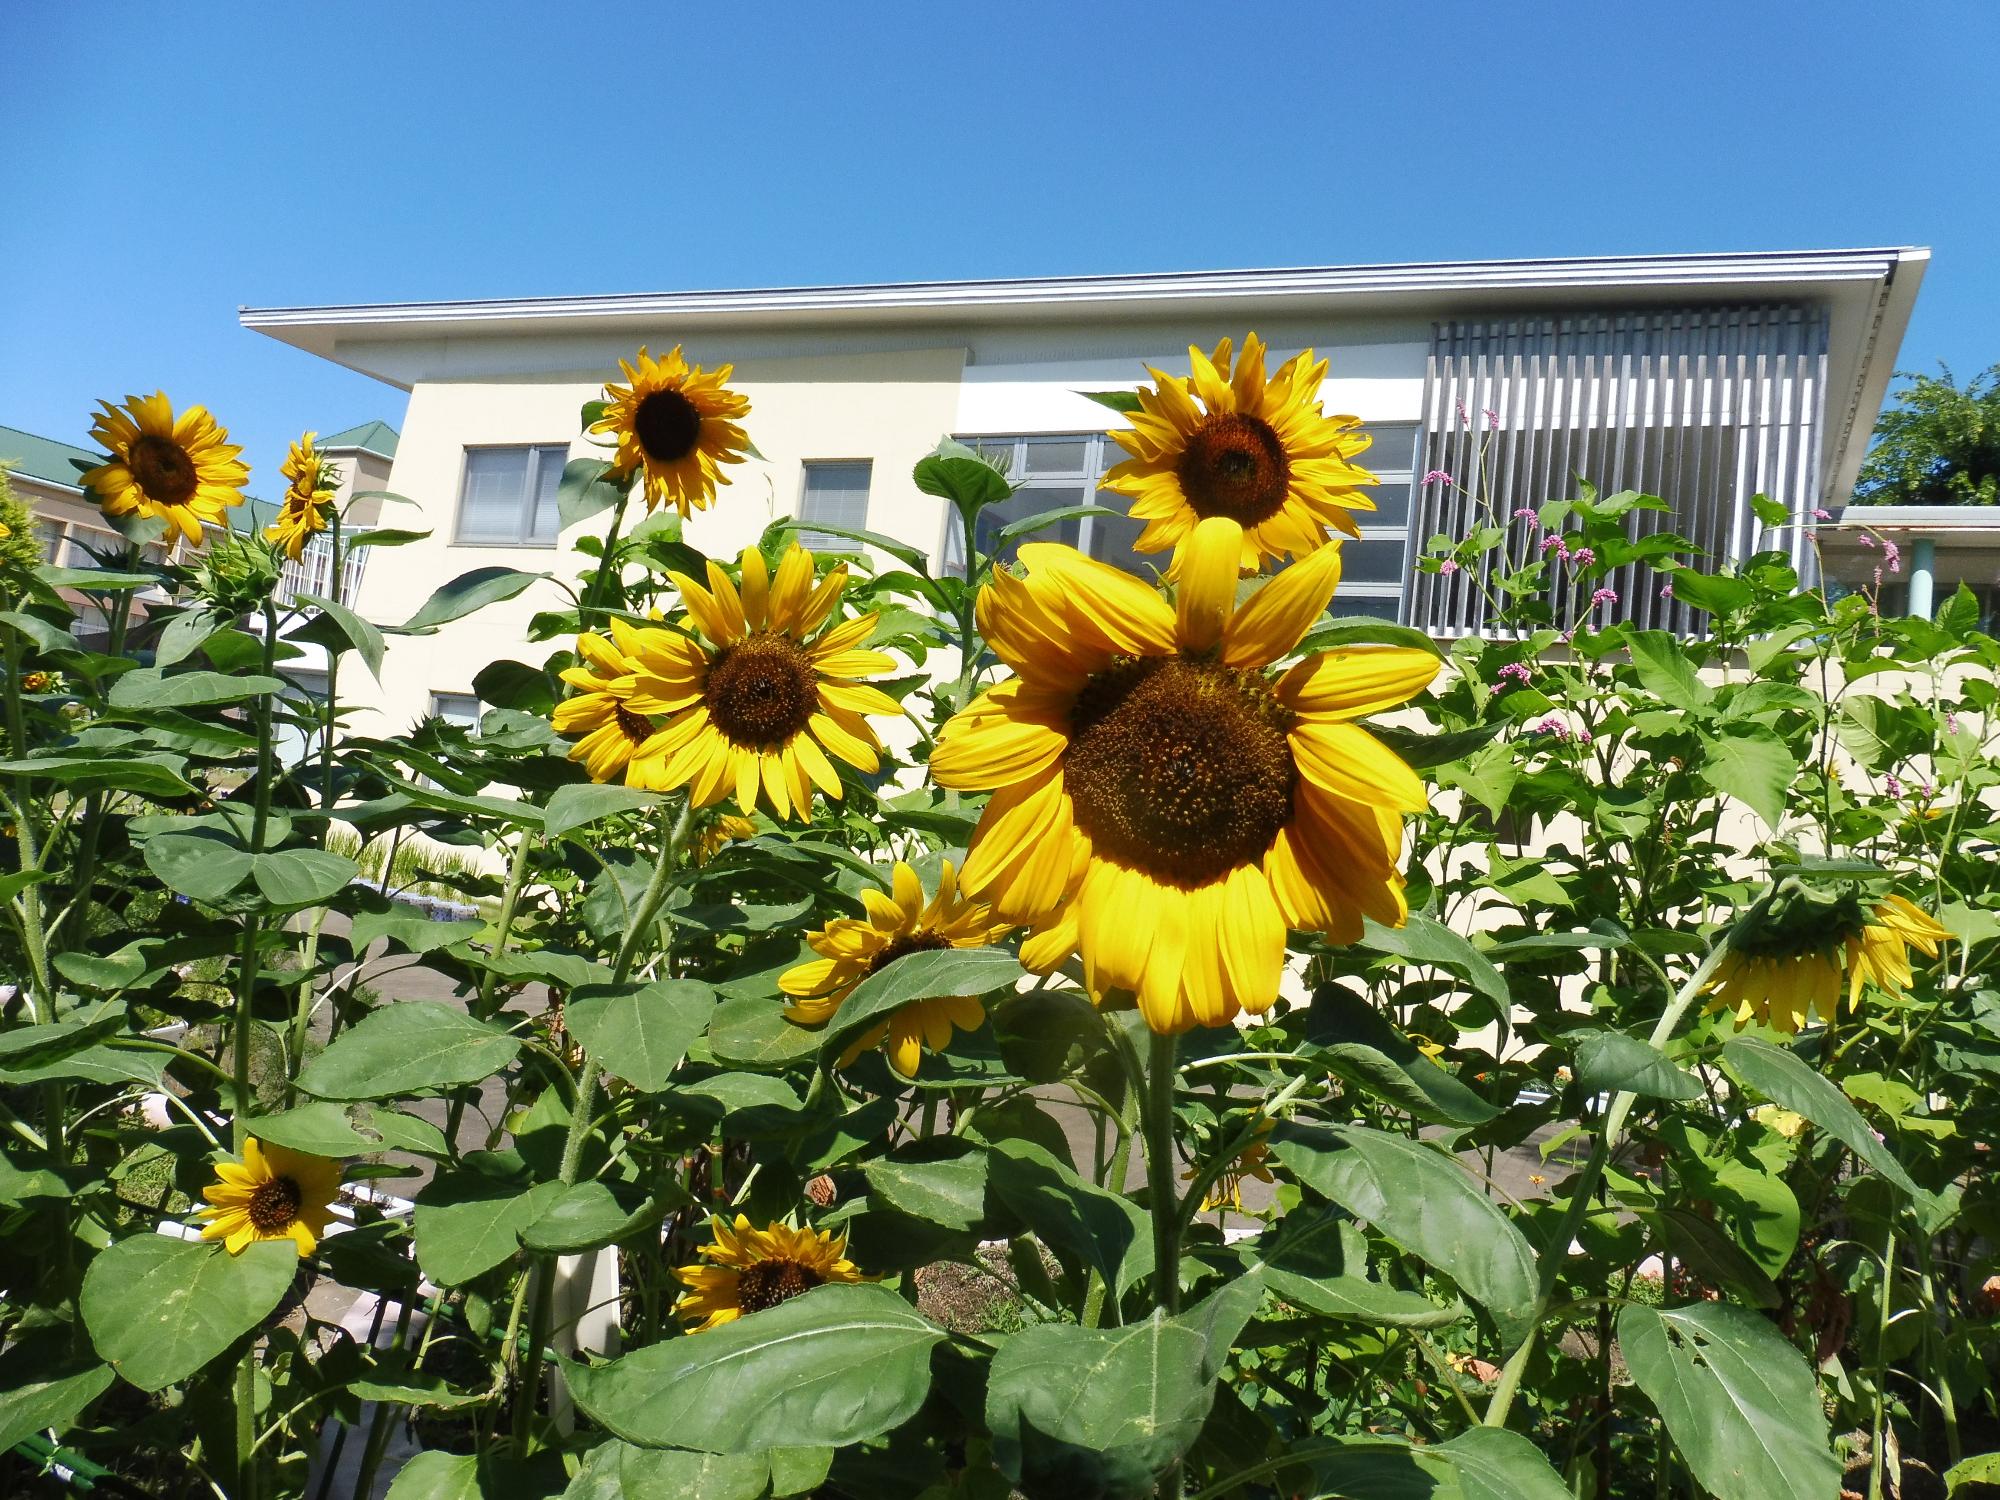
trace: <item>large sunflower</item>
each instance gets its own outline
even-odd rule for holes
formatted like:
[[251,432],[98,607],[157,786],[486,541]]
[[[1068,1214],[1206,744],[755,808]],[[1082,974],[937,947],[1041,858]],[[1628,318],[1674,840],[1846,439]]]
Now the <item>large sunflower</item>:
[[277,517],[264,534],[267,539],[280,547],[288,558],[297,561],[311,536],[326,529],[335,493],[336,475],[316,446],[316,432],[308,431],[292,444],[280,471],[289,482]]
[[227,442],[228,434],[201,405],[188,408],[177,420],[163,391],[150,397],[128,395],[123,407],[100,401],[90,435],[108,451],[107,461],[82,476],[108,516],[137,515],[161,518],[192,545],[200,543],[205,525],[223,525],[226,510],[241,503],[250,470],[236,457],[242,449]]
[[221,1239],[232,1256],[256,1241],[289,1239],[295,1242],[301,1255],[311,1254],[331,1217],[330,1206],[339,1193],[342,1168],[338,1162],[261,1142],[253,1137],[245,1141],[242,1163],[223,1161],[216,1166],[218,1181],[202,1191],[209,1206],[197,1215],[208,1221],[202,1228],[203,1239]]
[[1301,556],[1324,545],[1328,526],[1358,536],[1350,510],[1373,511],[1376,505],[1358,487],[1376,484],[1375,475],[1353,462],[1371,442],[1354,417],[1326,417],[1316,397],[1328,365],[1306,349],[1266,379],[1263,341],[1251,334],[1232,370],[1232,342],[1225,337],[1210,356],[1190,346],[1191,376],[1184,380],[1149,367],[1156,387],[1140,390],[1131,429],[1110,434],[1130,457],[1109,470],[1102,487],[1134,498],[1130,514],[1147,524],[1134,546],[1143,553],[1179,547],[1202,519],[1224,516],[1243,527],[1241,566],[1248,571],[1280,556]]
[[635,363],[619,362],[629,385],[606,384],[607,410],[588,430],[617,436],[611,471],[622,480],[643,471],[644,491],[649,510],[666,501],[684,517],[711,504],[717,485],[729,482],[720,465],[743,461],[749,446],[747,435],[735,420],[749,414],[749,400],[726,386],[734,367],[726,365],[711,373],[687,363],[678,345],[662,360],[654,361],[642,346]]
[[695,807],[706,807],[733,793],[741,812],[752,813],[762,791],[778,818],[809,817],[813,787],[838,800],[843,792],[828,752],[868,773],[878,768],[880,743],[863,715],[900,715],[896,700],[856,679],[893,669],[892,658],[861,647],[876,627],[873,613],[822,629],[837,607],[848,574],[838,566],[815,586],[811,553],[794,544],[773,575],[754,546],[741,553],[741,589],[712,560],[706,587],[681,574],[672,574],[691,623],[706,640],[660,628],[630,629],[620,639],[636,670],[622,704],[630,713],[672,716],[644,753],[661,759],[642,784],[664,791],[687,785]]
[[1935,958],[1950,933],[1914,903],[1892,893],[1863,914],[1852,900],[1835,901],[1808,908],[1818,921],[1778,925],[1750,923],[1731,933],[1731,945],[1706,987],[1711,995],[1710,1010],[1732,1010],[1738,1027],[1757,1019],[1785,1033],[1796,1033],[1815,1013],[1823,1022],[1834,1019],[1844,987],[1849,1009],[1857,1008],[1864,984],[1871,982],[1894,995],[1904,993],[1913,981],[1910,948]]
[[625,621],[614,617],[610,623],[615,642],[594,634],[581,634],[575,643],[580,663],[561,672],[562,680],[580,691],[554,707],[552,725],[559,733],[583,736],[569,751],[569,758],[584,765],[594,781],[604,783],[622,779],[634,787],[661,788],[659,773],[664,766],[663,735],[652,720],[628,706],[637,688],[638,663],[627,652],[638,648],[639,632]]
[[1277,996],[1288,928],[1318,930],[1341,942],[1359,937],[1363,915],[1394,926],[1407,916],[1397,870],[1402,814],[1426,807],[1425,788],[1408,766],[1352,720],[1406,701],[1434,677],[1438,659],[1418,649],[1362,647],[1310,655],[1274,681],[1265,669],[1292,650],[1327,606],[1340,572],[1339,548],[1324,548],[1270,580],[1240,607],[1235,602],[1243,532],[1234,520],[1210,517],[1194,529],[1182,558],[1177,604],[1129,575],[1054,543],[1021,547],[1025,579],[999,573],[977,602],[986,643],[1017,676],[984,693],[946,726],[930,762],[936,781],[950,789],[992,790],[960,881],[1004,918],[1039,928],[1022,950],[1029,966],[1046,970],[1078,950],[1091,992],[1132,991],[1152,1029],[1171,1033],[1265,1010]]
[[[927,904],[919,877],[909,865],[898,860],[893,871],[893,898],[869,887],[860,892],[867,918],[839,918],[806,940],[821,957],[789,969],[779,980],[780,989],[797,1000],[784,1014],[803,1025],[829,1021],[860,982],[908,953],[983,946],[1005,935],[1014,924],[996,919],[986,905],[961,896],[953,864],[943,862],[936,894]],[[954,1030],[974,1031],[984,1022],[984,1006],[974,997],[923,998],[900,1008],[858,1037],[839,1060],[842,1066],[886,1041],[889,1063],[904,1077],[914,1077],[924,1050],[943,1051]]]
[[698,1251],[709,1263],[678,1268],[676,1275],[689,1288],[676,1303],[675,1312],[695,1332],[706,1331],[748,1314],[768,1309],[822,1284],[859,1282],[866,1279],[845,1256],[845,1236],[777,1223],[756,1230],[741,1213],[731,1226],[718,1217],[711,1221],[713,1240]]

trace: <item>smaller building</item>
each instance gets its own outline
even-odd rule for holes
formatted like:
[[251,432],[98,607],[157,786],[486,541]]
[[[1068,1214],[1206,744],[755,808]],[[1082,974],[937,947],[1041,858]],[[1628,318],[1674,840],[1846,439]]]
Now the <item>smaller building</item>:
[[1869,593],[1881,613],[1930,618],[1937,606],[1964,585],[1980,603],[1980,630],[2000,634],[2000,506],[1848,505],[1835,523],[1818,529],[1822,568],[1830,591]]

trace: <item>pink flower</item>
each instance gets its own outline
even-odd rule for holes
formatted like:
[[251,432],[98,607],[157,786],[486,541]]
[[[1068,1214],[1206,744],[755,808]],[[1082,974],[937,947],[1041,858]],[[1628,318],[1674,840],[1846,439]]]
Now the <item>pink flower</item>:
[[1539,527],[1539,519],[1537,514],[1532,508],[1522,507],[1516,509],[1512,514],[1513,519],[1527,521],[1531,530]]
[[1541,550],[1545,555],[1552,549],[1558,550],[1559,554],[1566,557],[1568,553],[1563,538],[1559,535],[1552,533],[1545,537],[1541,545]]
[[1904,788],[1898,777],[1893,773],[1889,773],[1884,776],[1884,790],[1889,797],[1900,799],[1904,794]]
[[1666,599],[1674,599],[1674,591],[1673,582],[1671,578],[1663,582],[1659,590],[1659,597]]
[[1531,727],[1533,732],[1551,734],[1560,741],[1567,742],[1571,736],[1568,726],[1558,717],[1551,715]]
[[1608,587],[1601,587],[1593,592],[1590,601],[1590,607],[1594,608],[1602,604],[1610,603],[1615,604],[1619,597],[1615,589]]
[[1567,555],[1573,566],[1582,567],[1595,562],[1595,555],[1593,549],[1586,547],[1580,547]]
[[1876,545],[1874,538],[1866,533],[1862,533],[1859,538],[1860,543],[1863,547],[1872,548]]
[[1820,521],[1831,521],[1833,518],[1831,511],[1821,507],[1815,507],[1812,513],[1814,519]]
[[1885,539],[1883,543],[1883,550],[1888,570],[1891,574],[1900,573],[1900,551],[1897,545],[1892,541]]
[[1576,732],[1576,738],[1579,744],[1588,744],[1592,742],[1593,737],[1591,732],[1586,728],[1579,728]]
[[1882,567],[1878,566],[1873,571],[1873,583],[1875,588],[1879,589],[1883,581],[1883,571]]
[[1439,572],[1444,575],[1456,574],[1459,570],[1459,564],[1454,560],[1447,558],[1440,563]]
[[1448,485],[1457,483],[1448,472],[1441,470],[1430,470],[1423,476],[1422,483],[1425,486],[1442,483]]
[[1488,408],[1483,413],[1486,418],[1490,430],[1498,430],[1500,426],[1500,419],[1498,414],[1495,410]]
[[1959,724],[1955,712],[1947,711],[1944,717],[1944,726],[1947,733],[1953,735],[1958,733]]
[[1465,402],[1462,397],[1456,399],[1456,408],[1458,419],[1462,425],[1470,422]]
[[1512,684],[1528,685],[1531,679],[1531,670],[1523,663],[1508,663],[1498,669],[1498,677],[1503,680],[1498,683],[1498,691],[1504,692]]

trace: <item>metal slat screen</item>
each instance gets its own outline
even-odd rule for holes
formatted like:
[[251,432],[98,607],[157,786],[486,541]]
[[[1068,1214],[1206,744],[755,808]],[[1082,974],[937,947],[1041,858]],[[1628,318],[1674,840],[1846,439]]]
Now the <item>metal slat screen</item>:
[[[1827,331],[1825,308],[1773,305],[1437,324],[1427,370],[1422,473],[1442,471],[1457,483],[1420,485],[1412,517],[1412,538],[1421,549],[1437,534],[1457,540],[1482,523],[1507,528],[1506,554],[1514,567],[1529,560],[1541,539],[1510,519],[1514,510],[1577,495],[1579,478],[1608,495],[1628,488],[1661,497],[1671,509],[1633,513],[1632,535],[1675,530],[1717,558],[1740,559],[1760,550],[1784,550],[1806,583],[1814,582],[1808,523],[1817,497]],[[1447,636],[1485,629],[1484,577],[1416,574],[1408,602],[1410,624]],[[1636,577],[1615,577],[1620,615],[1647,627],[1693,633],[1701,628],[1700,614]],[[1749,501],[1759,493],[1784,504],[1794,524],[1772,529],[1757,521]]]

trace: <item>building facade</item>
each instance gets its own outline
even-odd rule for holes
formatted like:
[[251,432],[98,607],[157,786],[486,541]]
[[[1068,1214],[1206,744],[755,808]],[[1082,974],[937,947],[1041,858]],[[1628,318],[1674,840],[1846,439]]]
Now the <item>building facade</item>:
[[[1483,515],[1574,494],[1580,482],[1659,493],[1671,509],[1634,522],[1683,532],[1720,557],[1780,547],[1814,576],[1816,511],[1838,507],[1852,486],[1928,256],[1908,249],[1433,264],[244,311],[243,324],[408,391],[408,413],[386,487],[421,504],[430,538],[371,558],[356,601],[370,619],[399,623],[439,584],[479,566],[575,572],[555,504],[563,462],[598,451],[579,435],[579,409],[641,344],[733,370],[759,454],[688,528],[694,545],[726,556],[780,517],[797,517],[810,544],[847,548],[812,524],[867,527],[919,548],[945,569],[963,554],[940,501],[916,489],[910,469],[947,434],[994,454],[1024,488],[995,524],[1081,501],[1125,508],[1096,485],[1118,452],[1105,434],[1123,419],[1080,393],[1144,384],[1147,365],[1184,372],[1187,346],[1259,332],[1277,360],[1310,346],[1330,361],[1323,406],[1361,419],[1375,439],[1364,461],[1382,478],[1360,539],[1346,543],[1339,613],[1371,613],[1449,635],[1481,628],[1478,594],[1466,580],[1415,574],[1412,562],[1434,535],[1460,536]],[[491,659],[524,655],[528,620],[561,598],[551,582],[428,636],[395,639],[384,670],[378,728],[402,728],[431,712],[476,715],[471,679]],[[1137,524],[1121,515],[1066,523],[1054,533],[1095,556],[1135,569]],[[1694,624],[1673,601],[1625,589],[1643,623],[1685,630]],[[1760,493],[1783,503],[1790,520],[1769,527],[1749,507]]]

